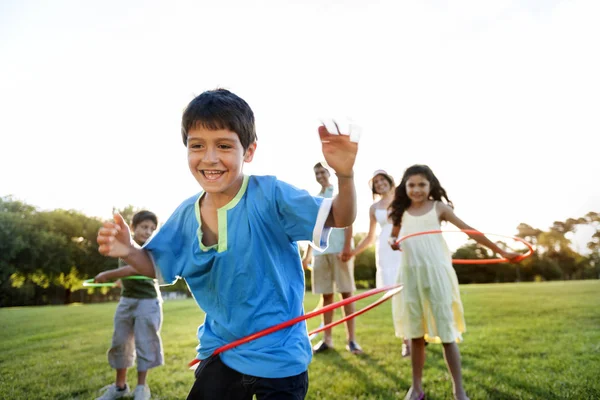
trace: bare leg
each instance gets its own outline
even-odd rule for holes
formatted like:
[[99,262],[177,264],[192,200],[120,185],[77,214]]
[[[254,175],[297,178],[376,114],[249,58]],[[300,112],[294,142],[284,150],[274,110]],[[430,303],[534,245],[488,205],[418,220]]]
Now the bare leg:
[[425,360],[425,342],[423,337],[419,338],[413,338],[411,341],[411,353],[412,375],[412,391],[414,395],[418,395],[423,392],[422,381],[422,377]]
[[[354,319],[349,319],[351,320],[346,321],[347,335],[347,341],[355,341],[355,324]],[[344,316],[351,315],[355,310],[355,306],[353,302],[344,306]],[[341,293],[341,298],[346,299],[352,296],[352,292],[348,293]]]
[[147,374],[148,371],[138,371],[138,385],[144,385],[146,384],[146,380]]
[[[333,345],[332,332],[331,328],[324,330],[323,336],[323,340],[327,345],[331,347]],[[333,303],[334,298],[334,294],[322,294],[323,302],[323,308]],[[323,314],[323,319],[324,325],[330,324],[333,320],[333,316],[334,310],[327,312]]]
[[116,372],[116,386],[120,388],[124,388],[126,384],[127,368],[122,368],[124,369],[117,369]]
[[443,343],[444,351],[444,357],[449,371],[452,377],[453,391],[455,399],[462,400],[468,399],[463,387],[462,381],[461,362],[460,352],[457,343]]

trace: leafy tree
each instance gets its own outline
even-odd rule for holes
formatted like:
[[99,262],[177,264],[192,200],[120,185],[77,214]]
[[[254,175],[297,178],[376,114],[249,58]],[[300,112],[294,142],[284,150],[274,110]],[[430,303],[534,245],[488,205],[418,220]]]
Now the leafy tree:
[[[88,276],[92,276],[108,267],[107,260],[97,252],[96,237],[101,222],[74,211],[59,210],[39,212],[36,208],[14,200],[8,196],[0,200],[0,288],[7,290],[11,285],[18,288],[30,283],[39,288],[48,288],[51,284],[65,289],[65,302],[70,300],[71,291],[81,286],[81,281]],[[1,304],[6,304],[6,298],[0,297]]]
[[133,217],[137,212],[142,210],[141,208],[137,208],[132,205],[129,205],[125,207],[121,209],[114,207],[113,208],[113,214],[117,212],[123,217],[125,222],[130,225],[133,218]]
[[[358,286],[358,281],[367,281],[369,287],[375,287],[376,264],[375,247],[373,245],[355,257],[354,264],[354,276]],[[353,238],[355,244],[359,243],[367,235],[364,233],[356,233]]]

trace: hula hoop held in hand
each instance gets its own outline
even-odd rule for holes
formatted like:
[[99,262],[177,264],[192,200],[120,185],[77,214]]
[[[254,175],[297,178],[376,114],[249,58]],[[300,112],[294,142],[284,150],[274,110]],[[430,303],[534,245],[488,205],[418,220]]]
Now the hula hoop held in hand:
[[509,239],[523,243],[528,248],[528,252],[513,259],[500,258],[486,259],[452,259],[452,264],[471,264],[482,265],[487,264],[510,263],[519,262],[533,254],[533,246],[523,239],[515,236],[509,236],[490,233],[483,233],[477,230],[465,229],[461,230],[449,230],[445,231],[441,230],[432,230],[414,233],[403,236],[399,238],[395,242],[396,245],[400,245],[404,241],[412,237],[431,234],[439,234],[448,232],[451,233],[464,233],[470,235],[477,235],[486,236],[484,235],[496,236]]
[[[402,283],[381,288],[372,289],[365,292],[331,304],[325,307],[265,329],[220,347],[215,350],[211,355],[216,355],[235,347],[244,344],[308,319],[355,302],[364,298],[372,296],[379,293],[386,292],[380,299],[362,309],[355,312],[329,324],[322,326],[308,333],[309,336],[331,328],[366,312],[388,300],[393,296],[399,293],[403,287]],[[192,368],[203,360],[195,359],[187,365]]]
[[[83,286],[86,287],[115,287],[116,283],[117,282],[112,282],[98,283],[94,282],[94,278],[83,281]],[[132,276],[122,277],[118,279],[142,280],[149,280],[154,279],[145,276],[139,275],[134,275]]]

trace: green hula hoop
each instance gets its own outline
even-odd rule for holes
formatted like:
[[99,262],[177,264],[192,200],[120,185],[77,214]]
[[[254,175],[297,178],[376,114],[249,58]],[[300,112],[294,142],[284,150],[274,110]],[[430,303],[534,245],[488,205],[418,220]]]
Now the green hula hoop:
[[[84,280],[83,282],[83,286],[86,287],[113,287],[117,284],[115,282],[97,283],[95,283],[93,277],[92,279]],[[137,275],[132,275],[134,276],[129,276],[120,278],[118,279],[140,280],[151,280],[154,278],[145,277],[147,276]]]

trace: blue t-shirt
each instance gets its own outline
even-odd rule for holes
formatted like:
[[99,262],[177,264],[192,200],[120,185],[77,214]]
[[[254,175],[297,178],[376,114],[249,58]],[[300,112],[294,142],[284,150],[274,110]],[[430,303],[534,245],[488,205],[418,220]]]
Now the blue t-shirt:
[[[183,202],[144,248],[148,250],[157,268],[157,277],[160,282],[173,283],[179,278],[184,278],[198,305],[206,314],[204,323],[198,328],[198,359],[205,359],[221,346],[303,314],[304,276],[297,245],[297,240],[311,240],[321,247],[326,247],[329,228],[323,228],[331,206],[331,200],[311,196],[308,192],[298,189],[271,176],[246,176],[239,192],[231,202],[218,210],[218,244],[208,248],[203,245],[199,204],[202,192]],[[307,370],[312,354],[305,322],[291,326],[220,354],[222,361],[231,368],[244,374],[268,378],[278,378],[296,375]]]

